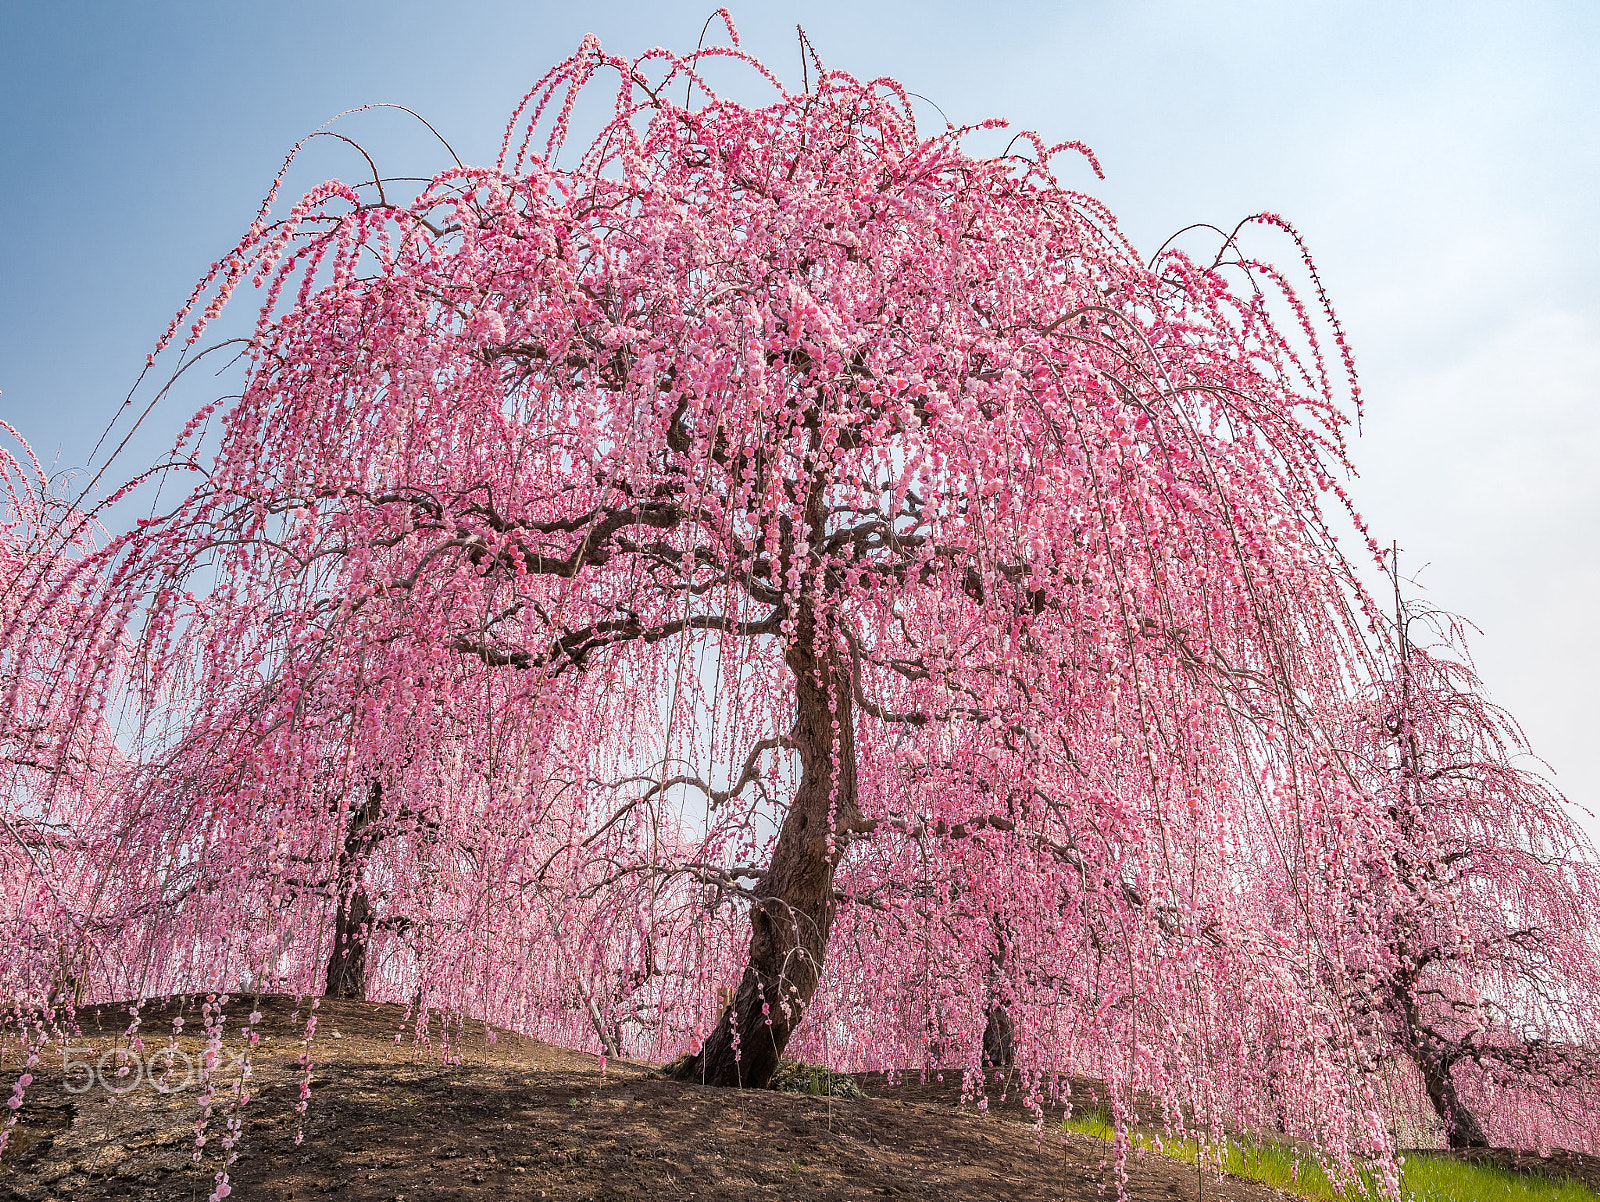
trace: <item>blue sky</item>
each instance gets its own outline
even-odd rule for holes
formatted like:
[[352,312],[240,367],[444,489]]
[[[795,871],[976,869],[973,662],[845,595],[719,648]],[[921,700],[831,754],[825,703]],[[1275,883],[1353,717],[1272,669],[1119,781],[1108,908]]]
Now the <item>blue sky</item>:
[[[784,76],[798,75],[797,21],[829,64],[866,76],[893,74],[960,123],[992,116],[1095,147],[1109,178],[1075,181],[1101,195],[1146,250],[1192,220],[1228,224],[1263,208],[1284,213],[1306,234],[1355,347],[1369,404],[1352,491],[1383,542],[1397,538],[1433,602],[1469,616],[1483,631],[1473,646],[1493,699],[1514,712],[1572,800],[1600,810],[1600,690],[1600,195],[1600,4],[1073,3],[989,5],[814,2],[733,6],[745,43]],[[89,3],[0,1],[0,413],[60,468],[81,468],[174,308],[247,223],[287,147],[336,112],[373,100],[403,103],[428,117],[467,161],[492,159],[505,118],[528,84],[592,30],[615,52],[693,47],[712,5],[596,3]],[[430,174],[444,153],[405,117],[367,113],[339,127],[374,150],[386,174]],[[151,458],[189,416],[184,402],[157,409],[123,469]],[[331,145],[310,151],[291,180],[300,186],[360,168]],[[1263,243],[1256,248],[1288,259],[1290,247]]]

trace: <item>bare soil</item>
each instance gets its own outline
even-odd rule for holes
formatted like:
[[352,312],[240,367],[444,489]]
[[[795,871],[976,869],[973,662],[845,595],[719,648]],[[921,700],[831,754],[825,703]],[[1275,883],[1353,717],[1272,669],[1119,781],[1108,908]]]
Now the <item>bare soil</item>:
[[[437,1047],[418,1049],[399,1006],[324,1000],[318,1011],[312,1092],[301,1144],[295,1142],[305,1008],[286,998],[263,998],[261,1030],[231,1176],[232,1197],[243,1199],[592,1199],[1066,1199],[1095,1202],[1116,1192],[1105,1142],[1036,1127],[1012,1088],[1001,1103],[997,1082],[987,1112],[959,1104],[959,1074],[890,1086],[878,1075],[858,1077],[870,1099],[855,1101],[685,1085],[663,1079],[652,1066],[611,1062],[603,1075],[595,1057],[499,1031],[491,1044],[480,1023],[459,1046],[461,1065],[442,1064]],[[196,1142],[203,1111],[198,1087],[163,1094],[146,1080],[118,1099],[97,1082],[81,1094],[67,1091],[59,1047],[36,1073],[0,1167],[0,1198],[205,1199],[223,1163],[231,1094],[219,1088],[202,1146]],[[1209,1176],[1154,1156],[1127,1163],[1129,1196],[1171,1202],[1271,1202],[1282,1196],[1254,1182]],[[115,1046],[128,1021],[118,1006],[86,1011],[74,1059],[93,1061]],[[144,1005],[145,1059],[163,1047],[180,1002]],[[180,1049],[198,1058],[204,1040],[198,1002],[189,1001]],[[234,1000],[227,1029],[235,1032],[249,1006]],[[14,1051],[7,1054],[3,1083],[16,1073]],[[224,1034],[225,1050],[239,1047],[236,1035]],[[106,1081],[119,1083],[108,1056]]]

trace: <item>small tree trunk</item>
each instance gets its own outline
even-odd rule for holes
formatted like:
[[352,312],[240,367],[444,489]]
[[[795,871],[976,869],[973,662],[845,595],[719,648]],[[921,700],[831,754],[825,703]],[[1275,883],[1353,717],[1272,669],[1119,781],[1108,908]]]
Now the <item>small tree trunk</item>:
[[819,637],[810,606],[800,603],[796,638],[786,657],[796,680],[797,710],[793,738],[801,760],[801,781],[781,827],[770,864],[756,889],[748,964],[733,1000],[697,1054],[680,1060],[671,1071],[676,1079],[755,1088],[766,1087],[791,1036],[809,1006],[817,985],[836,908],[833,886],[842,832],[858,820],[852,686],[849,671],[831,652],[816,653]]
[[580,976],[578,980],[579,990],[592,1026],[598,1037],[605,1055],[613,1059],[621,1059],[621,1030],[619,1021],[609,1029],[592,992]]
[[1003,1005],[996,1003],[988,1011],[986,1025],[983,1037],[983,1062],[985,1066],[1008,1068],[1014,1064],[1014,1022]]
[[366,992],[367,964],[367,946],[374,918],[363,880],[365,859],[377,837],[376,824],[382,812],[382,790],[380,782],[372,781],[365,802],[352,813],[341,852],[336,876],[337,906],[332,948],[326,970],[324,995],[328,997],[364,1000]]
[[982,1043],[982,1061],[985,1066],[1009,1068],[1014,1064],[1014,1023],[1005,1006],[1002,990],[1007,966],[1008,950],[1007,930],[1002,919],[997,914],[991,918],[996,942],[990,956],[987,977],[988,1002],[986,1012],[986,1023]]

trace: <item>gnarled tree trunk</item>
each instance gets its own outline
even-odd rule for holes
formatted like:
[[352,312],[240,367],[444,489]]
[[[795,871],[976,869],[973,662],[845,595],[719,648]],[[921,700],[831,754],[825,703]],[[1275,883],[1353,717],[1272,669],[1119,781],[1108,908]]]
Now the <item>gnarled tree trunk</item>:
[[1429,1099],[1446,1132],[1450,1148],[1486,1147],[1487,1140],[1480,1123],[1459,1097],[1451,1072],[1451,1059],[1446,1050],[1426,1027],[1412,994],[1416,982],[1408,976],[1403,977],[1394,996],[1397,1004],[1401,1045],[1420,1072]]
[[671,1070],[679,1080],[764,1088],[776,1068],[781,1054],[809,1006],[817,986],[835,913],[834,876],[845,832],[858,818],[852,686],[849,671],[831,652],[816,653],[819,636],[810,606],[801,604],[796,639],[786,657],[796,681],[797,709],[792,738],[801,761],[801,779],[778,836],[771,862],[756,889],[748,964],[732,1002],[697,1054],[683,1059]]
[[382,788],[379,782],[371,781],[365,802],[352,813],[340,854],[336,876],[337,906],[333,943],[325,974],[325,996],[360,1000],[365,998],[367,971],[367,946],[375,919],[364,883],[365,860],[378,836],[376,825],[382,813]]
[[1485,1148],[1488,1142],[1480,1123],[1460,1098],[1445,1057],[1415,1045],[1408,1049],[1421,1074],[1429,1099],[1446,1130],[1450,1148]]

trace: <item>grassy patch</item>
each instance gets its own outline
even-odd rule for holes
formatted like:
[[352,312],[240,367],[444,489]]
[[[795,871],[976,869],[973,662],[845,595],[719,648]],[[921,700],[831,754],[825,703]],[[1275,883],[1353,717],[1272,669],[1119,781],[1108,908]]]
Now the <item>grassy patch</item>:
[[1596,1195],[1577,1182],[1534,1174],[1514,1173],[1487,1166],[1468,1164],[1446,1158],[1415,1156],[1408,1158],[1402,1174],[1402,1187],[1407,1197],[1422,1202],[1524,1202],[1596,1202]]
[[[1600,1202],[1600,1198],[1576,1181],[1533,1174],[1514,1173],[1446,1158],[1411,1155],[1402,1168],[1401,1190],[1405,1202]],[[1293,1148],[1230,1139],[1221,1165],[1229,1174],[1256,1181],[1313,1202],[1345,1202],[1354,1195],[1341,1194],[1314,1159],[1297,1156]],[[1195,1164],[1196,1146],[1192,1140],[1162,1141],[1149,1133],[1132,1132],[1133,1145],[1184,1163]],[[1102,1114],[1093,1113],[1064,1120],[1062,1129],[1110,1141],[1115,1130]]]

